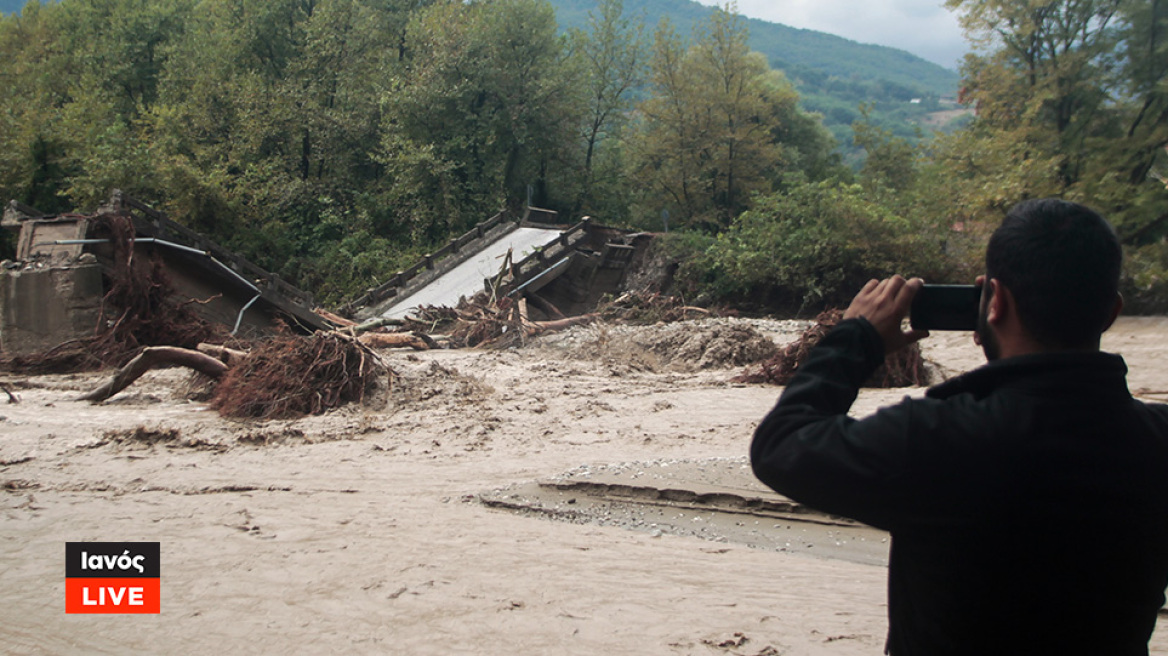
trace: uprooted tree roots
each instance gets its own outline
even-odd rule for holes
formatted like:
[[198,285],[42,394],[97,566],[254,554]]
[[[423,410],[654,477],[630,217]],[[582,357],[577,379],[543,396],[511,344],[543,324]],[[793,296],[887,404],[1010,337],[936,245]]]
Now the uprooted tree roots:
[[[797,341],[793,342],[773,357],[750,368],[732,380],[737,382],[785,385],[789,383],[795,372],[811,350],[828,332],[842,320],[843,311],[836,309],[821,313],[816,319],[816,324],[807,329]],[[915,343],[886,357],[885,361],[865,383],[864,387],[887,388],[929,384],[929,376],[918,344]]]
[[190,368],[216,382],[212,405],[226,417],[288,418],[310,414],[319,414],[349,402],[359,402],[389,369],[369,347],[341,334],[319,333],[310,338],[284,336],[260,344],[247,354],[220,347],[212,356],[194,350],[200,343],[229,341],[226,329],[201,319],[188,305],[175,303],[173,290],[161,260],[147,248],[135,249],[133,219],[122,213],[106,213],[91,219],[88,237],[109,240],[102,253],[110,262],[100,318],[93,336],[65,343],[43,353],[0,360],[0,369],[20,373],[68,373],[120,366],[113,379],[78,399],[99,402],[114,396],[150,369],[178,366]]
[[93,237],[110,239],[113,265],[109,275],[109,288],[103,299],[103,314],[94,346],[95,353],[105,365],[124,363],[144,345],[162,345],[193,348],[201,342],[226,340],[230,337],[224,327],[203,320],[188,305],[174,302],[174,291],[162,260],[154,253],[148,259],[135,252],[133,222],[127,214],[104,214],[95,219],[89,233]]
[[383,379],[388,383],[392,373],[376,353],[357,340],[335,333],[318,333],[311,337],[281,337],[264,342],[245,355],[233,350],[210,347],[213,356],[197,351],[173,347],[148,347],[115,374],[111,380],[78,399],[99,402],[109,398],[131,384],[149,369],[167,366],[189,367],[216,381],[211,404],[222,416],[273,419],[284,419],[323,413],[348,403],[359,402]]
[[467,347],[508,346],[522,339],[522,321],[518,314],[518,307],[511,298],[506,298],[490,301],[482,293],[471,299],[463,299],[457,307],[425,306],[415,309],[411,317],[406,320],[404,329],[426,334],[440,329],[448,335],[450,345],[456,348]]
[[359,342],[336,334],[318,333],[310,338],[289,337],[269,340],[254,350],[235,366],[230,367],[216,388],[211,405],[225,416],[271,418],[288,418],[311,414],[320,414],[347,403],[360,402],[381,377],[386,376],[389,371],[374,352]]

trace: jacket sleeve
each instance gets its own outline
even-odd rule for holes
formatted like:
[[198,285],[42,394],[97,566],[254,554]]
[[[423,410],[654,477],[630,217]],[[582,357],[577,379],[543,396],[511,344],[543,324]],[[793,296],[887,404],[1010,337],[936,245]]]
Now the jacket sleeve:
[[751,448],[752,467],[757,477],[775,491],[823,512],[849,517],[880,528],[891,529],[899,479],[905,474],[907,458],[907,427],[912,409],[908,402],[885,409],[861,422],[846,416],[862,384],[884,360],[882,341],[872,325],[862,318],[841,322],[810,352],[772,410],[756,429]]

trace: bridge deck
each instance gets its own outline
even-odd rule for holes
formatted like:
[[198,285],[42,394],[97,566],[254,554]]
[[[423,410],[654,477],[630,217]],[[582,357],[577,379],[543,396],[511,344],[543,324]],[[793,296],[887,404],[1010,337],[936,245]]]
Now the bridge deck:
[[388,318],[402,318],[421,306],[438,306],[455,307],[462,296],[469,297],[483,289],[483,280],[498,274],[508,250],[512,250],[512,261],[518,262],[538,248],[547,246],[556,241],[563,231],[556,229],[521,227],[506,234],[469,259],[414,293],[403,298],[379,315]]

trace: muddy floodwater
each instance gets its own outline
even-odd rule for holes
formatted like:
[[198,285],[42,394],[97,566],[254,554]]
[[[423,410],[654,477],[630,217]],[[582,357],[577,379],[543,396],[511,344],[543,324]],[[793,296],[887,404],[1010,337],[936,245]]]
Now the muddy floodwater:
[[[886,635],[886,535],[839,518],[823,516],[769,492],[752,479],[745,459],[752,431],[782,390],[730,382],[763,337],[779,345],[799,336],[805,322],[717,319],[632,328],[600,324],[547,335],[518,349],[384,353],[400,378],[365,406],[351,406],[324,416],[285,421],[227,421],[194,399],[184,371],[152,372],[103,405],[71,400],[106,380],[107,374],[29,377],[0,374],[14,401],[0,393],[0,632],[0,651],[17,654],[182,653],[569,655],[879,655]],[[159,542],[161,612],[153,616],[65,614],[66,542]],[[1128,359],[1130,389],[1143,400],[1168,400],[1168,319],[1122,317],[1103,344]],[[968,334],[936,334],[924,342],[924,356],[942,377],[975,367],[983,360]],[[924,389],[863,390],[853,410],[857,417]],[[1162,622],[1151,642],[1152,654],[1168,654],[1168,635]]]

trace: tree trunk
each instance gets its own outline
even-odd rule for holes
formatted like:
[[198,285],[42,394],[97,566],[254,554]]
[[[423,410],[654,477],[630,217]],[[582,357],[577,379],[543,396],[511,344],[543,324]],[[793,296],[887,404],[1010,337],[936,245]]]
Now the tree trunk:
[[360,343],[372,348],[396,348],[407,347],[416,350],[429,350],[430,346],[427,341],[416,335],[407,333],[366,333],[357,338]]
[[176,347],[147,347],[140,354],[119,370],[110,381],[77,399],[97,403],[110,398],[127,387],[149,370],[167,366],[182,366],[194,369],[214,379],[219,379],[228,369],[227,365],[215,358],[200,352]]

